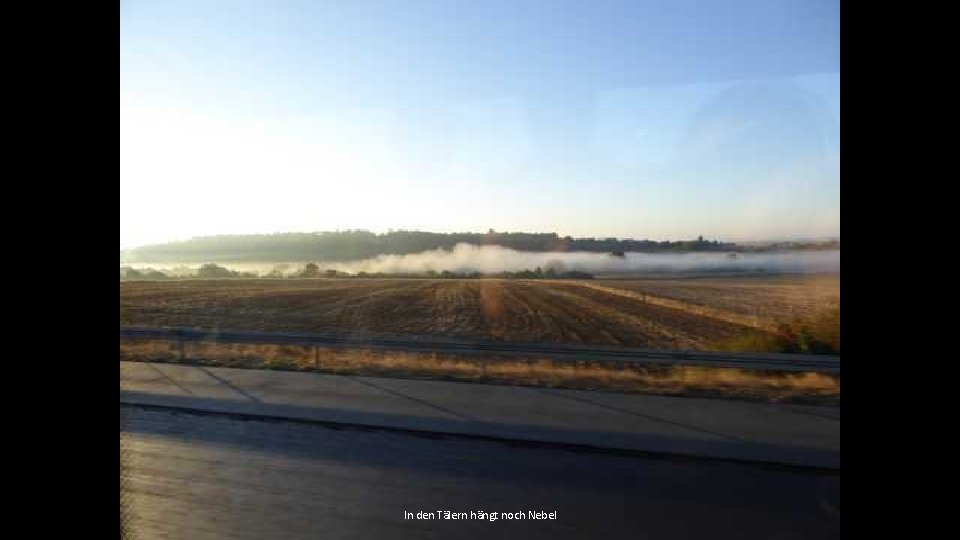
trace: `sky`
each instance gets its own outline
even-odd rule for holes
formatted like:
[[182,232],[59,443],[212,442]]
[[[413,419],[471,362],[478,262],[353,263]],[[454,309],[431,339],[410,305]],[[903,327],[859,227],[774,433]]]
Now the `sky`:
[[332,230],[520,231],[662,240],[703,237],[728,241],[840,237],[840,149],[839,2],[822,0],[578,1],[232,1],[128,0],[120,7],[120,246],[126,248],[202,235]]

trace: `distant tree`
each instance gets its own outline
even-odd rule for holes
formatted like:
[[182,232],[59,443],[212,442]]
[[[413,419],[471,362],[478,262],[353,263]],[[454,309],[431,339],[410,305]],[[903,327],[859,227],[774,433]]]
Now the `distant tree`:
[[285,264],[279,264],[274,266],[272,270],[268,273],[267,273],[266,277],[271,278],[280,278],[284,277],[286,272],[289,268],[289,265]]
[[318,265],[312,262],[306,264],[302,271],[300,272],[300,276],[306,278],[315,278],[320,276],[320,270]]
[[197,272],[198,277],[203,278],[223,278],[236,277],[237,273],[213,263],[206,263],[199,268]]
[[545,265],[545,270],[548,272],[553,271],[554,274],[560,274],[566,270],[566,265],[560,260],[554,259],[550,259]]
[[334,278],[338,275],[337,271],[333,269],[330,269],[325,271],[324,275],[328,278]]

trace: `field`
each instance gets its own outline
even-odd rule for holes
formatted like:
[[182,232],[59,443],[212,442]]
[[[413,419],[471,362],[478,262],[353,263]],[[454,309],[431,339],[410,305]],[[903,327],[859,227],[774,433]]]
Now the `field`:
[[678,279],[602,280],[597,285],[673,300],[683,303],[685,307],[702,306],[756,320],[761,325],[777,321],[790,321],[798,318],[805,319],[814,317],[826,307],[840,301],[840,280],[838,275],[814,275],[807,276],[741,277]]
[[[741,350],[766,350],[773,325],[779,320],[812,315],[839,295],[839,279],[835,277],[730,278],[563,281],[471,279],[310,279],[120,282],[121,325],[355,334],[393,334],[516,341],[555,342],[698,350],[727,349],[732,342]],[[226,366],[408,376],[687,395],[717,395],[770,400],[804,400],[828,403],[839,399],[839,378],[812,374],[776,375],[728,369],[686,368],[634,368],[590,363],[562,364],[539,358],[481,362],[474,358],[383,352],[324,350],[322,366],[316,366],[313,352],[304,348],[248,345],[190,344],[187,351],[188,361]],[[121,342],[121,359],[181,362],[173,344],[161,342]]]
[[840,295],[838,277],[702,278],[704,279],[559,281],[416,279],[213,280],[209,281],[124,282],[120,283],[120,316],[122,325],[216,328],[239,330],[395,334],[519,341],[556,342],[702,350],[755,329],[768,330],[778,321],[798,316],[811,316]]

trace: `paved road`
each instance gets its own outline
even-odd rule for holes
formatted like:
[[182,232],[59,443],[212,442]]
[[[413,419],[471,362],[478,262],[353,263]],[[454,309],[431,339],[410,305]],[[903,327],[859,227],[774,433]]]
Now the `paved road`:
[[456,340],[431,336],[344,335],[267,332],[130,327],[120,327],[120,339],[174,340],[198,342],[281,344],[395,351],[465,354],[478,358],[488,355],[557,360],[615,362],[646,364],[704,366],[799,372],[815,372],[839,374],[841,366],[839,356],[767,353],[738,353],[656,350],[612,346],[484,341],[480,340]]
[[[220,416],[174,413],[121,406],[124,489],[132,529],[140,540],[159,538],[217,539],[517,538],[795,539],[839,537],[839,476],[774,470],[736,464],[613,456],[543,448],[513,447],[502,443],[459,439],[434,439],[374,430],[339,429],[278,421],[243,421]],[[538,510],[558,513],[555,521],[404,521],[404,511],[508,512]]]
[[840,469],[840,412],[838,407],[810,407],[730,401],[448,382],[144,363],[120,362],[121,402],[357,425],[601,447],[637,451],[667,453]]

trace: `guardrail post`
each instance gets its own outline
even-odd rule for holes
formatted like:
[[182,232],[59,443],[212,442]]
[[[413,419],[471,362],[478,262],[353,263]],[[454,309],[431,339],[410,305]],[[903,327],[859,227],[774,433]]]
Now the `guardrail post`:
[[185,345],[182,333],[178,332],[177,335],[177,340],[179,357],[179,361],[183,362],[186,360]]

